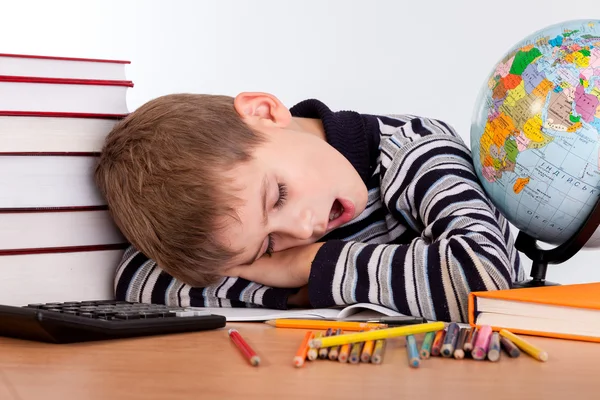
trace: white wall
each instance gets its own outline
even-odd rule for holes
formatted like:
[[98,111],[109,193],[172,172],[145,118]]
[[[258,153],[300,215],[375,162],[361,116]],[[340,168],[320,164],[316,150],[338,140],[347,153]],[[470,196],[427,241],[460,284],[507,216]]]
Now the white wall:
[[[44,1],[2,0],[1,5],[0,52],[124,59],[133,61],[127,72],[136,85],[127,95],[130,111],[158,95],[175,92],[202,92],[234,95],[245,90],[271,91],[289,106],[308,97],[320,98],[334,109],[351,109],[371,113],[414,113],[440,118],[454,125],[468,143],[471,112],[476,94],[489,70],[508,48],[524,36],[540,28],[563,20],[600,17],[599,0],[505,0],[500,2],[455,0],[451,1],[333,1],[319,0],[285,1],[280,0],[226,1],[123,1]],[[563,265],[550,267],[548,279],[565,283],[600,281],[599,250],[582,252]]]

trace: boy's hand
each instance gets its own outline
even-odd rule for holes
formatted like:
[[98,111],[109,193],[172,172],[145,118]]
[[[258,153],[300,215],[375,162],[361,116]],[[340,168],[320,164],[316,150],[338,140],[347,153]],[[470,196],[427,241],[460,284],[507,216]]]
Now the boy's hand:
[[224,271],[224,275],[239,277],[268,286],[284,288],[297,288],[307,284],[310,276],[311,265],[319,249],[324,243],[314,243],[312,244],[299,246],[273,253],[271,256],[265,255],[250,265],[243,265],[230,268]]

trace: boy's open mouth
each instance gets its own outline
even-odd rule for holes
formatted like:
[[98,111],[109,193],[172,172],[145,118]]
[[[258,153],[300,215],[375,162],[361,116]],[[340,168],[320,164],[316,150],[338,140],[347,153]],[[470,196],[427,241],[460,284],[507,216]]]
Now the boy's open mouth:
[[353,218],[354,214],[354,204],[350,201],[343,199],[336,199],[333,204],[330,211],[329,218],[327,229],[329,231],[338,227],[348,222]]
[[329,218],[329,222],[333,221],[341,216],[344,210],[344,209],[341,203],[336,199],[334,202],[330,211]]

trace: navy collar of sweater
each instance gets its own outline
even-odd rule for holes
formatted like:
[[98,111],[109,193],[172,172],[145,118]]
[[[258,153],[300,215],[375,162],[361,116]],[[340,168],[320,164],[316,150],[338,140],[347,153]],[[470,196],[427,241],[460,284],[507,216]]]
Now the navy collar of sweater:
[[380,132],[378,122],[373,116],[363,115],[353,111],[345,111],[333,112],[321,101],[314,99],[308,99],[297,104],[290,109],[292,116],[296,117],[321,119],[324,128],[327,142],[336,149],[349,160],[366,184],[374,171],[379,153]]

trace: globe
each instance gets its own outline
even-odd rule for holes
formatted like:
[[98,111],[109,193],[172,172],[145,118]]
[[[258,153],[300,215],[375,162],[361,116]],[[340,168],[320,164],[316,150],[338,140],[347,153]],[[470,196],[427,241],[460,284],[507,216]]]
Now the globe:
[[[600,20],[572,20],[552,25],[531,34],[513,46],[493,67],[478,95],[471,124],[470,139],[475,170],[486,192],[495,206],[515,227],[532,238],[546,243],[562,245],[580,231],[600,198]],[[600,244],[600,232],[595,225],[584,246],[597,248]]]

